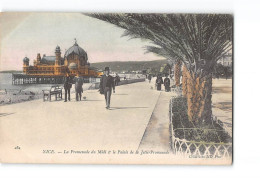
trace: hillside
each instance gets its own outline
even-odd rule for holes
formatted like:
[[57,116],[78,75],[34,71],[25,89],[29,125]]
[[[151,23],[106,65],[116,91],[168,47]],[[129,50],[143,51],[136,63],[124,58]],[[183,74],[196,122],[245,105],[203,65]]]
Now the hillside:
[[5,71],[0,71],[0,73],[22,73],[24,71],[18,70],[3,70]]
[[103,70],[105,67],[109,67],[112,71],[118,72],[127,71],[140,71],[151,68],[157,71],[159,70],[162,65],[167,63],[167,60],[156,60],[154,61],[129,61],[123,62],[117,61],[111,62],[107,62],[91,63],[91,67],[95,67],[101,70]]
[[[123,62],[119,61],[107,62],[91,63],[90,66],[93,67],[97,68],[100,70],[104,70],[104,68],[108,66],[112,71],[117,72],[123,72],[123,71],[127,72],[136,71],[140,71],[148,69],[150,69],[154,72],[159,71],[161,66],[167,63],[167,60],[156,60],[154,61],[129,61]],[[9,70],[7,71],[0,71],[0,73],[21,73],[22,71]]]

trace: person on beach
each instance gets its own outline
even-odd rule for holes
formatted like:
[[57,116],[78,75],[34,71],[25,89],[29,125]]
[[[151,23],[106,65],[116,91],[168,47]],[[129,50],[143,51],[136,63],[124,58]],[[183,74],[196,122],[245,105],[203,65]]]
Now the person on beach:
[[162,90],[161,89],[161,85],[163,84],[163,80],[160,74],[158,74],[156,81],[156,86],[158,91]]
[[166,74],[166,78],[164,80],[165,91],[168,92],[170,91],[170,80],[168,76],[168,74]]
[[148,76],[149,84],[151,82],[152,76],[150,73]]
[[65,101],[63,102],[67,102],[67,98],[70,102],[70,90],[72,86],[72,81],[71,77],[67,71],[66,76],[64,79],[64,83],[65,97]]
[[75,77],[74,76],[75,86],[76,100],[76,101],[80,101],[79,100],[81,101],[81,98],[83,91],[83,87],[82,89],[83,83],[83,79],[80,75],[80,73],[78,70]]
[[115,86],[119,86],[118,85],[120,81],[120,78],[118,74],[116,72],[115,81]]
[[99,90],[101,94],[104,94],[106,103],[106,109],[110,109],[111,96],[112,90],[113,89],[114,94],[115,92],[115,85],[113,77],[110,75],[109,74],[110,72],[109,67],[105,67],[104,75],[101,77]]

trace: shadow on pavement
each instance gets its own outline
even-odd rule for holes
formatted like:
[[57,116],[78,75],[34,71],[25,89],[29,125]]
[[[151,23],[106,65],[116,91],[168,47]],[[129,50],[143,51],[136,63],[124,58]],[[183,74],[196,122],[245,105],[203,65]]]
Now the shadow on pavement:
[[6,116],[14,114],[15,113],[0,113],[0,117]]
[[149,108],[147,107],[110,107],[110,110],[125,109],[136,109],[145,108]]
[[66,101],[69,102],[76,102],[89,101],[105,101],[103,100],[96,100],[84,99],[77,101],[74,99],[70,101]]

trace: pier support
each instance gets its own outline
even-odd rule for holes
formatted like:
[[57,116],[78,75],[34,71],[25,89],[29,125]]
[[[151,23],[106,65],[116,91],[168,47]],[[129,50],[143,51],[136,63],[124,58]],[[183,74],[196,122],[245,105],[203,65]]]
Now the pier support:
[[[15,85],[32,84],[63,84],[63,82],[64,76],[37,76],[33,75],[19,74],[14,74],[13,72],[12,77],[12,84]],[[83,76],[83,80],[85,84],[86,83],[96,82],[96,77]]]

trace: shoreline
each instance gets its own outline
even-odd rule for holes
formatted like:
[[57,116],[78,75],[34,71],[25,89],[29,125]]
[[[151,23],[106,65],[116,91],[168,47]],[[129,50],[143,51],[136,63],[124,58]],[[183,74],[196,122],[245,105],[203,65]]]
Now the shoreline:
[[[42,90],[47,90],[51,88],[51,86],[52,86],[56,85],[54,84],[51,85],[43,86],[40,88],[35,87],[37,86],[29,86],[28,88],[22,89],[11,89],[7,90],[7,94],[5,90],[1,90],[0,93],[0,106],[8,105],[30,101],[40,99],[42,98]],[[91,83],[84,83],[83,86],[83,91],[92,90],[97,90],[99,86],[99,82],[95,82]],[[119,82],[119,85],[123,85],[133,83],[144,81],[145,81],[145,78],[140,78],[136,79],[131,79],[123,80]],[[70,95],[75,94],[75,86],[73,83],[73,85],[70,92],[72,94]],[[65,94],[64,87],[62,93],[64,97],[65,95]],[[63,86],[63,84],[55,84],[57,85],[63,87]],[[82,98],[84,98],[84,94],[83,92]]]
[[[30,88],[26,88],[28,89],[13,89],[1,90],[0,93],[0,106],[8,105],[25,102],[40,99],[42,99],[42,89],[38,89],[34,91],[30,90]],[[96,83],[86,83],[84,84],[83,85],[83,91],[90,90],[94,90],[92,86]],[[73,85],[70,93],[73,94],[75,93],[75,89],[74,85]],[[51,87],[51,86],[50,87],[46,87],[43,89],[50,89]],[[64,96],[65,92],[63,87],[63,96]],[[63,84],[59,84],[58,86],[63,86]],[[63,97],[62,101],[65,98]],[[33,87],[35,87],[34,85]]]

